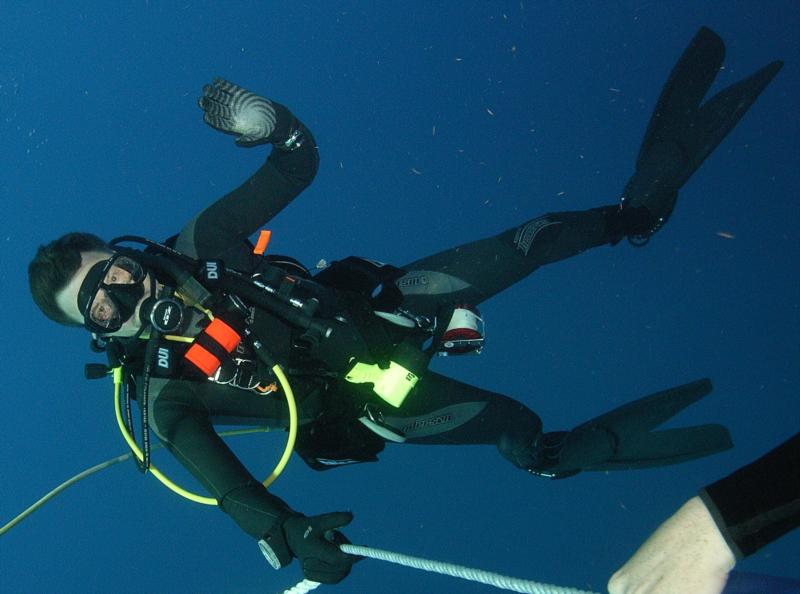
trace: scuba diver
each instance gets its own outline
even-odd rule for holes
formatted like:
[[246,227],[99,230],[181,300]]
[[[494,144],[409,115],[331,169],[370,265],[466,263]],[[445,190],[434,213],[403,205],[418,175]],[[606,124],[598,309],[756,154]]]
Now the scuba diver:
[[[731,448],[728,430],[717,424],[651,431],[712,390],[709,380],[699,380],[636,400],[568,431],[543,432],[541,419],[521,402],[427,370],[431,357],[480,351],[483,343],[483,323],[477,307],[543,265],[625,239],[642,245],[668,221],[680,189],[764,90],[783,64],[775,62],[702,103],[723,61],[724,43],[714,32],[702,27],[677,63],[660,97],[620,203],[578,212],[552,212],[495,235],[397,267],[357,257],[346,258],[313,275],[292,257],[264,256],[261,244],[254,249],[248,240],[311,183],[318,169],[318,153],[311,131],[285,107],[220,78],[205,86],[199,102],[207,125],[235,137],[239,146],[273,145],[266,163],[241,185],[206,208],[163,244],[128,236],[108,243],[89,233],[70,233],[40,248],[29,267],[30,290],[39,308],[54,321],[90,330],[94,349],[107,352],[111,367],[122,366],[129,397],[138,401],[145,447],[150,429],[244,531],[254,538],[275,569],[299,559],[306,578],[327,584],[342,581],[358,558],[339,551],[338,544],[347,541],[339,530],[352,520],[351,513],[338,512],[308,517],[296,511],[257,481],[213,429],[215,423],[238,423],[287,428],[289,413],[283,386],[271,371],[275,362],[285,371],[298,405],[300,424],[295,451],[315,470],[375,460],[387,442],[419,444],[490,444],[519,469],[543,477],[564,478],[582,471],[633,469],[675,464]],[[141,465],[150,464],[147,446]]]

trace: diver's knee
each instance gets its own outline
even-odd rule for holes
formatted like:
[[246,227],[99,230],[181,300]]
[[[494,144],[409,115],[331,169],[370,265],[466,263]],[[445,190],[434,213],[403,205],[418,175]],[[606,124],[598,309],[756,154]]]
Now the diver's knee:
[[560,231],[562,222],[558,213],[549,213],[527,222],[518,227],[507,232],[507,239],[510,240],[515,250],[525,256],[539,251],[542,247],[551,245],[557,237]]

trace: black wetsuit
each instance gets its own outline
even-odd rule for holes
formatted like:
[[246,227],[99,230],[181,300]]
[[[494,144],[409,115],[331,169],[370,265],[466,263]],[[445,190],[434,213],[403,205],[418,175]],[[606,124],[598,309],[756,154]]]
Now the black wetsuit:
[[[205,381],[152,378],[149,391],[150,425],[161,441],[202,484],[244,531],[259,539],[290,513],[289,507],[257,481],[213,429],[213,423],[230,422],[286,427],[288,414],[284,399]],[[453,248],[402,266],[407,273],[395,282],[403,296],[402,307],[415,313],[433,317],[441,305],[462,302],[477,305],[531,273],[540,266],[619,239],[620,235],[613,221],[618,205],[581,212],[553,213],[526,222],[493,237]],[[280,211],[312,181],[318,168],[318,155],[312,135],[287,109],[276,104],[278,123],[269,141],[277,145],[299,128],[306,141],[291,153],[275,147],[264,165],[250,179],[200,213],[184,227],[173,244],[180,252],[199,259],[221,258],[228,267],[251,272],[254,260],[244,241]],[[398,410],[375,399],[387,423],[403,431],[408,443],[443,444],[488,444],[497,446],[504,457],[523,469],[534,463],[534,443],[541,434],[540,418],[524,405],[508,397],[471,386],[429,371],[425,374]],[[325,433],[329,427],[341,429],[335,410],[350,393],[363,393],[363,387],[341,382],[335,386],[308,376],[290,376],[305,433]],[[280,363],[289,355],[291,330],[288,325],[263,311],[256,314],[254,324],[268,328],[269,346]],[[367,431],[356,422],[345,431]],[[376,439],[371,433],[363,439]]]
[[738,560],[752,554],[764,546],[800,525],[800,432],[754,462],[707,486],[700,491],[700,496],[711,512],[726,541]]

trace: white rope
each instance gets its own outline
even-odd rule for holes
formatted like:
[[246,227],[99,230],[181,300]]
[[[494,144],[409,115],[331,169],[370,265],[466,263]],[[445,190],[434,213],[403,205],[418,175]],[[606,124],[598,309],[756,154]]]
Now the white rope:
[[[593,592],[548,584],[506,576],[496,573],[444,562],[415,557],[389,551],[354,545],[343,544],[340,547],[343,552],[397,564],[429,572],[441,574],[477,582],[507,590],[527,594],[597,594]],[[305,579],[286,591],[282,594],[304,594],[318,587],[320,583]]]
[[305,594],[310,591],[315,589],[322,584],[311,580],[305,579],[290,588],[286,590],[281,594]]

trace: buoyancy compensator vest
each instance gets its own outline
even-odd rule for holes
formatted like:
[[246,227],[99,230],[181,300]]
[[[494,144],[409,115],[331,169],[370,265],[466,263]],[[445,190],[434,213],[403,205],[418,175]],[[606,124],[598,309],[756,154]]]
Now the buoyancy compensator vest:
[[[353,256],[330,265],[313,277],[294,259],[278,256],[262,256],[247,273],[227,268],[222,260],[195,260],[170,247],[130,235],[113,240],[114,249],[142,263],[163,288],[141,307],[142,328],[149,332],[148,348],[142,350],[140,335],[131,340],[98,338],[96,345],[115,343],[115,357],[122,360],[130,377],[137,373],[143,378],[142,429],[146,443],[147,389],[149,376],[215,382],[268,395],[280,387],[265,361],[279,361],[292,377],[309,376],[322,380],[328,392],[346,393],[344,406],[327,413],[301,429],[296,451],[314,468],[323,469],[342,464],[375,459],[385,440],[404,441],[404,435],[383,423],[379,407],[373,406],[375,395],[393,407],[400,407],[427,368],[433,355],[444,350],[442,336],[453,336],[454,312],[467,306],[455,305],[444,307],[435,318],[450,321],[447,325],[400,309],[402,296],[395,283],[406,271],[395,267]],[[481,329],[469,328],[468,339],[482,342],[482,322],[473,308]],[[118,247],[123,241],[144,244],[147,248],[141,251]],[[451,347],[451,354],[468,350]]]

